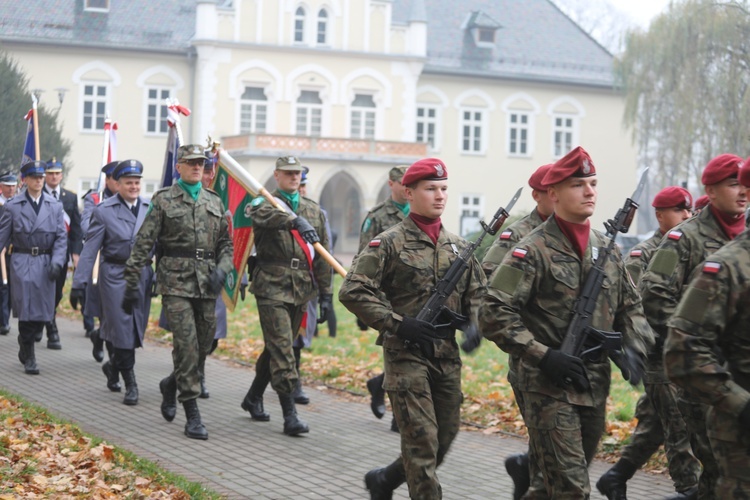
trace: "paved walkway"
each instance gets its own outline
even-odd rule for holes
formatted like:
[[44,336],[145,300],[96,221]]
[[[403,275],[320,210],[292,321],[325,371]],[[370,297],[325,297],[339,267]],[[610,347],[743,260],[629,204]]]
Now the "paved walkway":
[[[253,370],[210,358],[206,361],[210,400],[199,400],[199,407],[210,436],[208,441],[189,440],[183,434],[185,419],[181,407],[174,422],[168,424],[160,415],[158,381],[171,371],[171,349],[152,344],[137,352],[136,371],[140,394],[140,403],[133,408],[121,404],[123,394],[108,392],[100,366],[91,357],[91,342],[84,337],[80,322],[58,319],[64,349],[57,351],[46,350],[46,339],[37,346],[37,360],[42,374],[34,376],[25,375],[17,357],[16,323],[10,335],[0,338],[0,386],[43,406],[59,416],[77,423],[86,431],[153,461],[169,470],[201,483],[231,498],[274,499],[364,499],[363,474],[371,468],[387,464],[396,457],[399,446],[398,435],[389,431],[389,417],[379,421],[372,416],[368,404],[343,400],[330,390],[307,388],[313,403],[297,408],[312,429],[309,434],[294,439],[283,435],[281,411],[273,391],[267,393],[266,408],[271,414],[271,422],[253,422],[239,405],[253,377]],[[461,431],[439,472],[445,499],[493,499],[512,498],[512,485],[501,464],[504,456],[526,449],[524,440]],[[673,492],[669,478],[640,472],[627,484],[631,498],[661,498]],[[594,481],[606,470],[607,464],[595,462],[590,473]],[[395,498],[407,499],[406,486],[399,488]],[[597,492],[591,498],[602,498]]]

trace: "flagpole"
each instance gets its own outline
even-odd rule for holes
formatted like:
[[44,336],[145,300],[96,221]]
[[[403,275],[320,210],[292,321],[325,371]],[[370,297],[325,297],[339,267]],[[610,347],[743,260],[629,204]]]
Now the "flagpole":
[[40,150],[39,135],[38,108],[38,100],[36,96],[32,92],[32,105],[33,115],[32,117],[34,130],[35,150],[35,160],[39,161],[41,159]]
[[[104,142],[101,165],[104,166],[111,161],[110,156],[110,143],[113,124],[112,120],[107,116],[104,123]],[[92,285],[97,285],[98,283],[101,249],[97,254],[92,271]],[[97,191],[98,192],[100,201],[106,186],[106,173],[100,171],[99,180]]]
[[[259,194],[271,203],[275,208],[287,212],[274,197],[261,184],[222,148],[217,148],[219,155],[219,161],[232,172],[243,187],[248,191]],[[343,267],[323,246],[319,241],[312,245],[318,253],[340,276],[345,277],[347,273]],[[293,219],[297,215],[292,213]]]

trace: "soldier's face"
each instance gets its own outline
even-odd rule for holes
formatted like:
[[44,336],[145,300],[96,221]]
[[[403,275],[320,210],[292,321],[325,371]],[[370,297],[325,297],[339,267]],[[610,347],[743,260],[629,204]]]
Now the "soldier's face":
[[301,170],[274,170],[274,177],[280,190],[290,193],[294,193],[299,190],[301,179]]
[[196,158],[192,159],[185,159],[175,165],[183,181],[189,184],[195,184],[201,181],[203,174],[205,160],[202,158]]
[[410,211],[428,218],[435,219],[439,218],[443,214],[448,197],[448,184],[447,180],[437,181],[423,180],[418,182],[414,188],[405,187],[406,198],[410,205]]
[[31,196],[35,198],[38,197],[42,190],[45,182],[45,177],[41,176],[26,176],[24,181],[27,187],[27,190]]
[[712,205],[718,210],[727,214],[736,215],[740,215],[745,212],[747,205],[747,191],[739,182],[737,178],[729,178],[715,184],[704,187]]
[[537,204],[537,208],[538,212],[547,217],[553,213],[554,209],[554,204],[550,198],[547,191],[532,190],[532,197]]
[[688,219],[691,215],[691,211],[687,209],[683,209],[675,207],[667,208],[656,209],[655,214],[661,232],[664,233],[672,229],[682,222]]
[[46,172],[45,174],[46,184],[51,188],[56,188],[61,182],[62,176],[62,172]]
[[204,169],[201,180],[202,186],[205,188],[209,188],[213,179],[215,175],[215,172],[213,168],[209,169]]
[[0,185],[0,191],[5,198],[9,199],[15,195],[17,187],[17,185],[6,185],[2,184],[4,185]]
[[113,177],[106,177],[105,182],[106,187],[108,188],[110,192],[115,193],[117,193],[119,189],[119,185],[117,180],[116,182]]
[[594,212],[597,199],[597,176],[592,176],[583,178],[571,177],[549,188],[548,193],[554,204],[554,212],[565,221],[576,223],[584,223]]
[[132,203],[136,200],[140,192],[141,184],[141,178],[137,177],[122,177],[117,181],[119,186],[119,193],[125,201]]
[[395,181],[389,180],[389,186],[391,190],[392,195],[392,199],[398,203],[403,204],[407,202],[405,191],[405,187],[399,181]]

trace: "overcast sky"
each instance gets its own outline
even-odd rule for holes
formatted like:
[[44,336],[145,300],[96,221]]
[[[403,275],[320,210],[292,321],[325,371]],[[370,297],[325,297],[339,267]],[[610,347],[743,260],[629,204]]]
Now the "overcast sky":
[[651,19],[664,10],[665,10],[669,3],[669,0],[610,0],[611,3],[621,10],[628,13],[632,18],[636,22],[644,28],[647,27]]

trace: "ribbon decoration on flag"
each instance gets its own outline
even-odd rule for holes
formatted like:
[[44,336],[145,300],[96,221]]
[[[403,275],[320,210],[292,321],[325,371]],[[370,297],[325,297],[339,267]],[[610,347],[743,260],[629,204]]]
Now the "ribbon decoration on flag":
[[188,117],[191,113],[189,109],[179,104],[176,99],[167,99],[166,102],[168,106],[167,115],[168,130],[167,145],[165,154],[161,184],[161,188],[169,187],[179,179],[179,174],[176,169],[176,162],[177,150],[184,142],[180,122],[180,115]]
[[31,161],[39,160],[40,156],[38,136],[37,128],[38,124],[37,111],[37,102],[36,97],[32,97],[33,106],[24,117],[27,122],[27,132],[22,156],[21,165],[22,166],[28,162]]
[[[102,160],[100,168],[115,160],[117,156],[116,151],[117,144],[115,131],[116,132],[118,128],[117,123],[112,121],[110,118],[106,118],[104,124],[104,140],[102,154]],[[106,186],[106,175],[104,172],[100,172],[96,192],[100,200]]]

